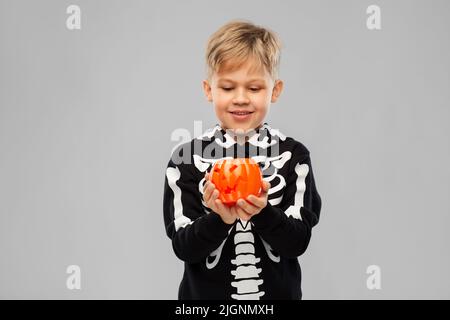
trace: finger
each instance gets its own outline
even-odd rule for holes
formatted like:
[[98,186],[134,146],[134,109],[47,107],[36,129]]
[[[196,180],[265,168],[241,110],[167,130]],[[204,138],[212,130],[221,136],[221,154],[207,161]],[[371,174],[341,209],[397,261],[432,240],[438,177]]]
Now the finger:
[[242,220],[248,220],[246,216],[247,215],[242,213],[242,209],[241,209],[236,205],[235,205],[230,208],[230,209],[233,213],[233,214],[237,216]]
[[237,211],[237,207],[235,206],[233,206],[229,208],[230,211],[232,215],[236,216],[237,217],[241,218],[238,213]]
[[258,197],[254,195],[249,195],[247,198],[248,201],[256,207],[261,208],[265,207],[266,203],[266,200],[264,196],[262,197]]
[[204,197],[205,201],[209,201],[212,194],[215,189],[215,187],[211,182],[207,182],[204,189]]
[[232,212],[220,199],[216,199],[215,202],[215,203],[217,207],[220,212],[227,213],[229,215],[237,217],[237,215]]
[[205,181],[203,186],[204,190],[211,182],[209,179],[210,176],[209,173],[205,173],[204,179]]
[[243,199],[239,199],[237,202],[237,206],[238,205],[240,209],[244,210],[247,214],[251,214],[251,215],[255,213],[258,209],[257,207],[256,207],[252,204],[248,202]]
[[203,188],[205,189],[208,184],[208,181],[205,176],[205,182],[204,180]]
[[271,186],[272,185],[268,182],[263,180],[263,187],[262,189],[263,193],[267,193],[269,190]]
[[215,200],[218,199],[219,195],[219,191],[215,189],[214,188],[209,199],[209,202],[215,203]]
[[208,182],[206,182],[203,187],[203,197],[206,202],[209,199],[208,188],[209,185]]
[[218,212],[220,209],[217,204],[217,202],[216,202],[219,195],[217,190],[214,190],[209,200],[208,205],[213,211]]
[[244,210],[241,208],[237,206],[235,206],[237,214],[241,219],[246,221],[250,219],[252,215],[248,213]]
[[218,209],[222,212],[226,211],[225,205],[221,200],[217,198],[217,199],[214,200],[215,203]]

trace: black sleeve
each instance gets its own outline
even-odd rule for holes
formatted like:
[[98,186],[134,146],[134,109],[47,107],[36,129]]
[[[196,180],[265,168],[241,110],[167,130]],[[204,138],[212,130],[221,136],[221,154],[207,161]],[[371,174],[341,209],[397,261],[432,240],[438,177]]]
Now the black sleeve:
[[192,165],[186,164],[175,165],[171,158],[166,170],[163,203],[164,219],[167,236],[172,240],[173,250],[178,258],[189,263],[194,263],[199,262],[207,257],[210,253],[216,249],[227,236],[229,230],[232,226],[225,223],[218,214],[214,212],[206,213],[202,203],[202,196],[199,189],[198,182],[196,182],[192,173]]
[[303,254],[306,250],[310,240],[312,227],[318,224],[321,207],[321,198],[316,188],[309,152],[298,154],[294,152],[290,162],[289,173],[286,179],[286,185],[281,203],[277,206],[273,206],[269,203],[261,212],[251,218],[254,228],[269,245],[282,256],[288,258],[294,258]]

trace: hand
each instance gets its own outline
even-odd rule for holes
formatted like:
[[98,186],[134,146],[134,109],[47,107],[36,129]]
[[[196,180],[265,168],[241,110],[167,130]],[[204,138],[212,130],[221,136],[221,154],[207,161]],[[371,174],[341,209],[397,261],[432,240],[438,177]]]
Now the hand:
[[233,207],[240,219],[245,221],[249,220],[253,216],[260,213],[261,210],[267,205],[268,197],[268,192],[270,188],[270,183],[263,180],[262,192],[259,197],[253,195],[249,195],[246,200],[242,199],[238,199],[236,206]]
[[209,178],[208,172],[205,176],[206,182],[204,186],[203,193],[203,199],[207,206],[221,217],[222,221],[229,225],[233,224],[236,220],[238,216],[237,215],[236,210],[232,210],[233,207],[229,208],[219,199],[218,200],[219,195],[219,191],[215,187],[215,185],[211,182]]

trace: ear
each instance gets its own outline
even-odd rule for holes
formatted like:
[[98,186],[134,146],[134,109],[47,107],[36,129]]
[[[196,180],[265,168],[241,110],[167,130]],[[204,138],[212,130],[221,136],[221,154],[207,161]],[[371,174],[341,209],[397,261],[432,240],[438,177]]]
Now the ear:
[[209,102],[212,102],[212,98],[211,87],[208,81],[207,80],[203,80],[203,89],[206,97]]
[[276,80],[273,88],[271,100],[272,103],[276,102],[281,93],[283,89],[283,81],[278,79],[279,80]]

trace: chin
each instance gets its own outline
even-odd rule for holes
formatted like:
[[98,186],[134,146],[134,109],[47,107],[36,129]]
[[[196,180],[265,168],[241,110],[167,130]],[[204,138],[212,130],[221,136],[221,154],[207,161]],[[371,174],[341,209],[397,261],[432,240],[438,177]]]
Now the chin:
[[253,125],[237,124],[233,124],[229,126],[226,128],[233,130],[238,130],[249,131],[255,129],[260,125],[257,124]]

